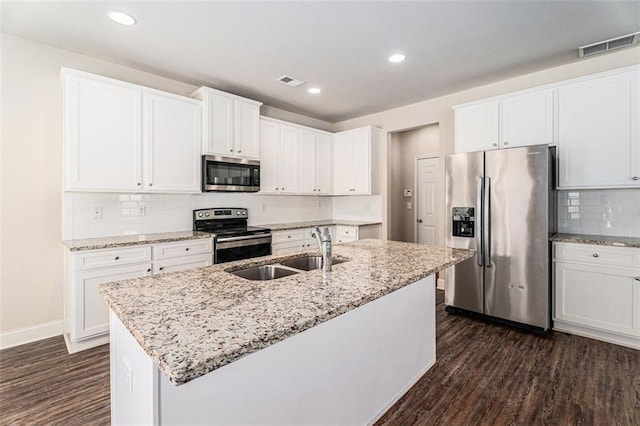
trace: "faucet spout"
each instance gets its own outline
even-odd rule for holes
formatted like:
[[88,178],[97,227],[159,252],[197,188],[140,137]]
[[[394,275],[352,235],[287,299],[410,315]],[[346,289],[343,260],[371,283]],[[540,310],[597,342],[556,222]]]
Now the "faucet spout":
[[322,256],[323,274],[331,271],[332,267],[332,243],[330,233],[327,227],[324,228],[323,232],[321,232],[319,227],[315,226],[312,231],[311,236],[315,238]]

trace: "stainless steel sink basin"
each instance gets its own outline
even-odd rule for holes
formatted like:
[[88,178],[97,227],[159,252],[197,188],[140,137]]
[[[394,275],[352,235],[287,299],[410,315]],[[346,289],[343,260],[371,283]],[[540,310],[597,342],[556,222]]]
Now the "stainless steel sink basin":
[[[304,257],[281,262],[282,265],[301,270],[308,271],[322,268],[322,256],[307,256],[309,257]],[[332,265],[340,264],[341,263],[348,261],[344,259],[332,258]]]
[[284,268],[277,265],[266,265],[229,272],[232,274],[249,280],[262,281],[272,280],[292,275],[300,273],[297,271]]

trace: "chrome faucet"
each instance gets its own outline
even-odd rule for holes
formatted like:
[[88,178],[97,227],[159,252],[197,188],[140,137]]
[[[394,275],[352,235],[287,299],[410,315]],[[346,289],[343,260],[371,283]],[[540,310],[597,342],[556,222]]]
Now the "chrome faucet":
[[321,234],[320,228],[317,226],[312,229],[311,236],[315,238],[322,256],[322,261],[323,273],[331,272],[332,262],[332,244],[329,230],[326,226]]

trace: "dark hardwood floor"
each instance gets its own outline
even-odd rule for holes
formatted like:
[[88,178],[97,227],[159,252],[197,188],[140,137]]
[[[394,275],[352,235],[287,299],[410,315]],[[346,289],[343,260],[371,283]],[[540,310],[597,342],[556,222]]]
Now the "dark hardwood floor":
[[[640,425],[640,351],[557,332],[545,339],[517,330],[444,313],[443,292],[437,291],[437,361],[434,367],[384,415],[377,425],[504,425],[508,424],[523,425],[542,424],[565,425]],[[110,423],[109,400],[109,349],[107,345],[72,355],[67,354],[62,336],[0,351],[0,424],[50,424],[71,425],[106,424]]]

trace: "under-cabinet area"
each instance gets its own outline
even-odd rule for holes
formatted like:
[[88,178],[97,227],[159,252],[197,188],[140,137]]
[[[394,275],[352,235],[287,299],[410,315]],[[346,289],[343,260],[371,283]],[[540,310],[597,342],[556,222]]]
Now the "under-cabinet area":
[[600,245],[554,242],[553,247],[554,256],[553,265],[554,274],[553,289],[554,306],[553,311],[554,329],[640,349],[640,248],[624,247],[613,247]]

